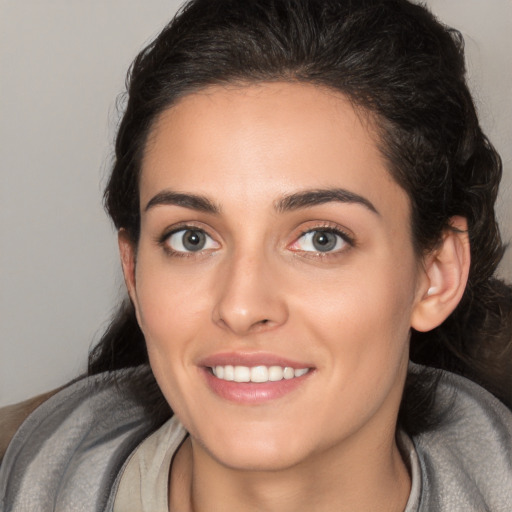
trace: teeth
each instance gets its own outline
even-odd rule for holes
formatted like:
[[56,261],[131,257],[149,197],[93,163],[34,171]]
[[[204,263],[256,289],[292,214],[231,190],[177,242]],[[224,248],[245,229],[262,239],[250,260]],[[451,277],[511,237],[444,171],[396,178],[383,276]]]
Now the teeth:
[[228,381],[233,381],[242,383],[247,382],[260,383],[281,381],[283,379],[287,380],[302,376],[309,372],[309,368],[294,369],[290,367],[272,366],[268,367],[262,365],[253,367],[225,365],[227,366],[216,366],[211,368],[212,372],[217,378]]
[[224,376],[218,378],[224,378],[224,380],[229,381],[233,381],[234,379],[234,368],[232,365],[228,365],[224,367]]
[[283,368],[279,366],[271,366],[269,369],[269,380],[272,381],[279,381],[283,379]]
[[284,379],[288,380],[294,378],[294,369],[290,367],[285,367],[283,371],[283,375]]
[[259,366],[255,367],[250,368],[250,381],[252,382],[256,382],[260,383],[267,382],[269,379],[269,372],[267,367],[263,366]]
[[234,371],[234,381],[239,383],[246,382],[250,382],[251,378],[251,372],[249,367],[241,366],[235,366]]

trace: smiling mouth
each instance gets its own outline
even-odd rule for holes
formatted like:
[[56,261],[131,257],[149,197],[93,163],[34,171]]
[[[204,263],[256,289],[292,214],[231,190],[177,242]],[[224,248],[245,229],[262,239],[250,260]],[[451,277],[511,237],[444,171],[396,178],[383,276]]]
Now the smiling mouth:
[[295,369],[291,367],[273,366],[262,366],[264,365],[250,367],[246,366],[239,366],[227,365],[223,366],[220,365],[209,368],[212,374],[220,380],[237,382],[238,383],[256,383],[277,382],[283,380],[289,380],[303,376],[309,372],[311,368],[301,368]]

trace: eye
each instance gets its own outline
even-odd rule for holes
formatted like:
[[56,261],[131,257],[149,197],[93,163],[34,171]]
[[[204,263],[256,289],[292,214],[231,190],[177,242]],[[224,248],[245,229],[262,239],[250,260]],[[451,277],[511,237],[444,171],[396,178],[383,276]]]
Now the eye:
[[197,252],[210,249],[217,248],[218,244],[208,235],[203,230],[197,229],[181,229],[170,234],[166,238],[164,244],[172,251],[182,253],[186,253]]
[[302,234],[292,246],[293,250],[308,252],[324,253],[338,251],[344,248],[350,242],[345,234],[333,229],[315,229]]

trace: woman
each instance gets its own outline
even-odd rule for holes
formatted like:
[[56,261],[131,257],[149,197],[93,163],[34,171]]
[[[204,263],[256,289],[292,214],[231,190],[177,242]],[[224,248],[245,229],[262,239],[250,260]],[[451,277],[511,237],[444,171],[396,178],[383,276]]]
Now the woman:
[[[5,510],[275,510],[506,511],[512,505],[512,414],[498,398],[510,406],[511,288],[492,277],[503,253],[493,209],[501,172],[500,159],[481,131],[465,81],[460,35],[441,26],[425,9],[404,0],[330,1],[197,0],[190,3],[136,59],[131,69],[127,105],[116,140],[116,160],[105,195],[107,209],[118,230],[121,259],[129,298],[90,358],[89,374],[46,401],[22,426],[5,456],[0,476]],[[486,387],[493,395],[458,373]]]

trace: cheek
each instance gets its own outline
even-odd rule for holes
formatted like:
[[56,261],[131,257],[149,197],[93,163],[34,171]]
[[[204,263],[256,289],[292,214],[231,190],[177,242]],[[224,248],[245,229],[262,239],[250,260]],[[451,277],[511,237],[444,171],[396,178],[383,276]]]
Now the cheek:
[[138,268],[136,273],[137,305],[139,323],[145,338],[151,367],[161,390],[175,412],[186,418],[185,408],[184,388],[190,394],[194,395],[195,370],[190,364],[194,354],[194,341],[198,337],[204,323],[204,294],[199,293],[197,286],[192,286],[189,278],[171,270],[168,262],[163,261],[156,257],[140,256],[138,263]]
[[136,269],[136,285],[137,309],[141,326],[148,343],[166,343],[171,339],[179,339],[181,334],[194,328],[198,324],[194,320],[205,306],[204,301],[204,286],[183,271],[176,271],[167,260],[165,256],[141,250]]
[[363,364],[383,368],[383,361],[397,362],[405,350],[407,350],[414,293],[414,283],[413,260],[404,261],[398,266],[394,264],[394,258],[386,257],[341,270],[335,274],[310,281],[308,288],[308,301],[302,301],[303,293],[297,289],[295,293],[297,300],[299,315],[309,323],[308,328],[316,338],[326,340],[326,348],[335,354],[332,360],[343,366],[349,357],[353,368]]

